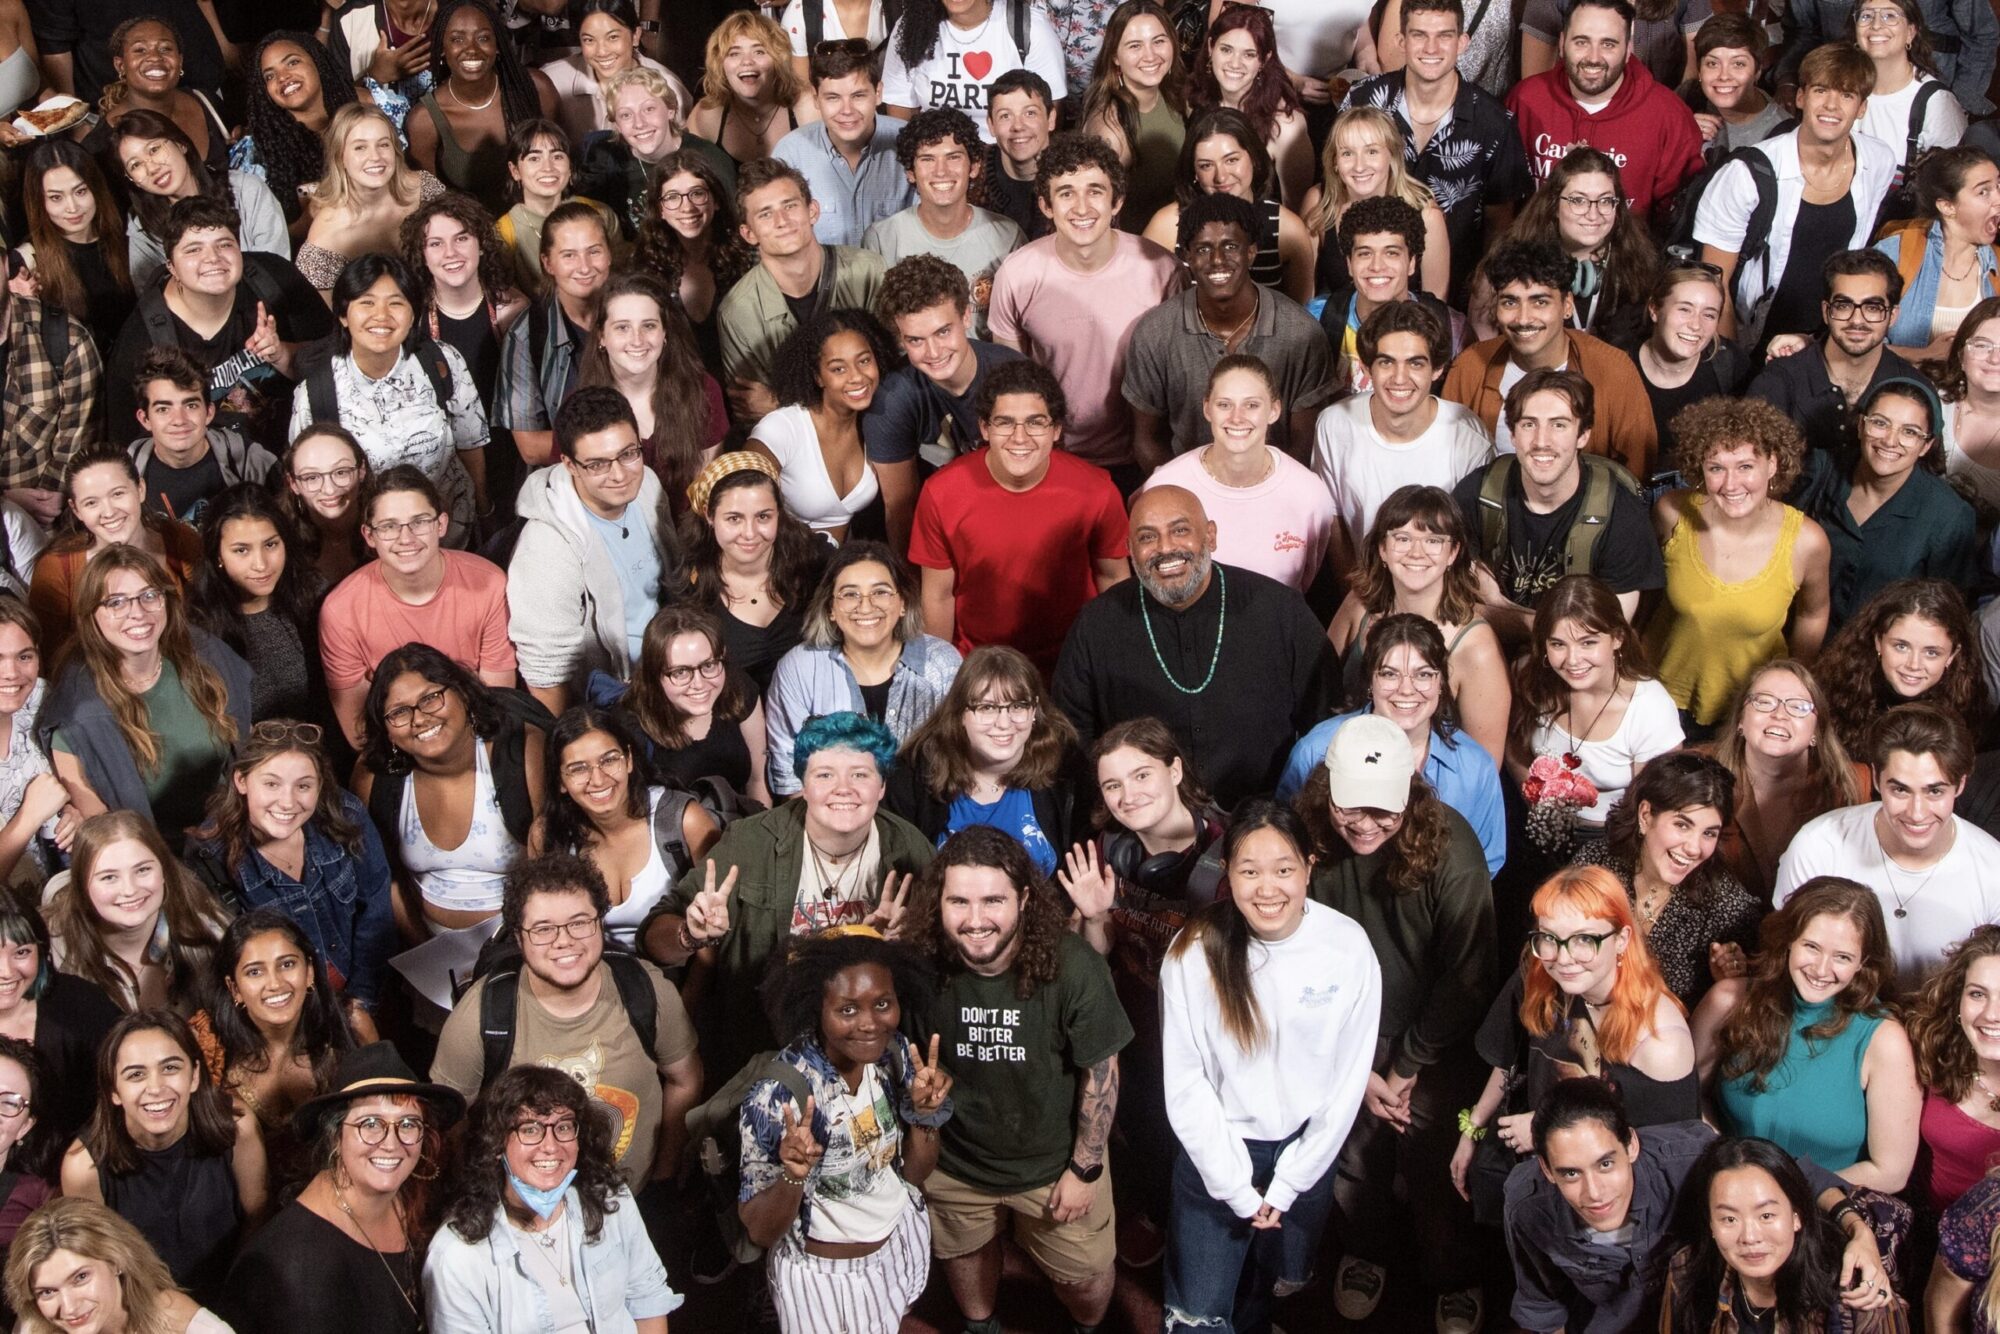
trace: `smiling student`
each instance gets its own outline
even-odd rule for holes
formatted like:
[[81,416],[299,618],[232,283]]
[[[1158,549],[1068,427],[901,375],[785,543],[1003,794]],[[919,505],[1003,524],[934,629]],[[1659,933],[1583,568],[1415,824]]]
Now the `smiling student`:
[[264,483],[278,462],[261,444],[247,440],[233,427],[215,427],[216,407],[207,397],[206,374],[190,355],[176,345],[149,349],[139,368],[134,387],[139,423],[146,432],[128,447],[144,488],[148,507],[185,523],[196,523],[204,502],[226,487],[242,482]]

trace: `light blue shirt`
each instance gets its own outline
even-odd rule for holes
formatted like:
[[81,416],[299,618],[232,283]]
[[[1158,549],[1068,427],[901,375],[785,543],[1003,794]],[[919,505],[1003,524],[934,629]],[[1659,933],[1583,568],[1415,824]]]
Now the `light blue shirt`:
[[606,519],[584,505],[583,510],[616,570],[622,593],[629,662],[639,661],[644,632],[658,604],[657,592],[661,573],[659,551],[644,525],[629,512],[619,520]]
[[[1922,263],[1902,296],[1895,319],[1890,326],[1887,336],[1888,343],[1897,347],[1919,347],[1929,344],[1933,335],[1933,313],[1941,283],[1945,246],[1941,221],[1930,224]],[[1994,295],[1996,269],[2000,269],[2000,256],[1993,245],[1979,245],[1974,253],[1981,278],[1979,292],[1982,299]],[[1900,259],[1902,237],[1898,234],[1876,242],[1874,248],[1894,260]]]
[[938,838],[940,848],[956,832],[974,825],[988,825],[1013,836],[1024,846],[1031,860],[1043,875],[1053,877],[1057,868],[1057,853],[1036,817],[1032,795],[1025,789],[1007,788],[994,803],[979,803],[964,793],[954,797],[950,807],[946,828]]
[[[1504,802],[1496,765],[1480,744],[1463,731],[1456,731],[1448,742],[1435,730],[1431,731],[1422,776],[1442,802],[1460,814],[1480,839],[1490,875],[1497,875],[1507,858]],[[1291,802],[1315,768],[1323,763],[1334,735],[1341,725],[1369,710],[1359,710],[1333,717],[1315,726],[1292,749],[1275,793],[1280,801]]]
[[875,134],[854,167],[834,147],[824,121],[812,122],[783,136],[771,156],[799,170],[807,179],[813,200],[820,210],[814,233],[821,244],[860,247],[867,229],[876,221],[893,215],[914,203],[916,197],[896,154],[896,139],[905,122],[877,113]]

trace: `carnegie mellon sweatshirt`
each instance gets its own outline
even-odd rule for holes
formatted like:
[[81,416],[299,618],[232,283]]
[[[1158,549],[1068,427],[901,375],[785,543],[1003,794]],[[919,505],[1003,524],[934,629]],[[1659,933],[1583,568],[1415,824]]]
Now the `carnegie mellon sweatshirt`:
[[1554,164],[1575,147],[1589,146],[1607,154],[1618,164],[1625,194],[1639,215],[1650,219],[1704,163],[1701,137],[1689,109],[1669,90],[1658,83],[1642,63],[1632,59],[1609,103],[1592,115],[1573,96],[1565,67],[1560,63],[1541,74],[1517,83],[1506,98],[1536,182],[1546,181]]

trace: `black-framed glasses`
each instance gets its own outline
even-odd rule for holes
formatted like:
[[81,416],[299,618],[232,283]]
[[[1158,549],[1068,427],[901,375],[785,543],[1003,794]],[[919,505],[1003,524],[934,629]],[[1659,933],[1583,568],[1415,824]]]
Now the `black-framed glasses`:
[[708,204],[714,196],[706,185],[695,185],[684,191],[665,191],[661,196],[660,202],[664,209],[678,209],[684,205],[697,206]]
[[574,459],[570,460],[593,477],[603,476],[615,465],[621,468],[630,468],[642,463],[644,456],[642,448],[636,444],[626,448],[611,458],[586,460]]
[[419,713],[435,717],[443,712],[449,687],[439,686],[420,695],[414,703],[398,706],[385,711],[384,721],[388,726],[401,729],[412,726]]
[[726,668],[724,662],[720,658],[711,657],[697,664],[673,667],[666,670],[663,674],[667,681],[677,687],[685,687],[691,683],[697,674],[705,680],[712,680],[721,676]]
[[377,541],[391,541],[397,539],[405,529],[418,538],[427,538],[436,531],[440,516],[436,514],[425,514],[403,521],[393,519],[380,521],[367,526]]
[[323,729],[318,724],[280,719],[273,719],[254,724],[251,730],[252,739],[268,743],[283,743],[294,742],[306,746],[317,746],[323,738]]
[[1826,302],[1829,315],[1836,319],[1846,319],[1858,312],[1867,323],[1882,323],[1888,319],[1892,307],[1885,298],[1871,298],[1858,302],[1844,296],[1835,296]]
[[392,1120],[376,1114],[341,1123],[354,1132],[363,1145],[373,1147],[383,1145],[393,1127],[396,1139],[403,1145],[412,1146],[422,1143],[427,1127],[425,1119],[419,1115],[403,1115]]
[[1578,932],[1566,937],[1558,937],[1547,931],[1537,930],[1529,933],[1528,942],[1533,955],[1542,962],[1554,962],[1565,948],[1573,961],[1579,964],[1590,964],[1597,957],[1604,942],[1614,937],[1617,932]]
[[525,1120],[513,1126],[511,1132],[522,1144],[531,1146],[541,1143],[546,1135],[552,1135],[556,1142],[569,1143],[576,1141],[581,1130],[578,1121],[571,1116],[550,1123],[539,1120]]
[[873,46],[864,38],[825,39],[815,44],[811,54],[818,57],[841,55],[864,57],[873,54]]
[[1781,706],[1791,716],[1802,719],[1810,717],[1816,712],[1816,706],[1809,697],[1780,697],[1772,693],[1759,691],[1749,694],[1746,699],[1751,708],[1757,712],[1765,714],[1776,713]]
[[532,943],[539,946],[547,946],[553,943],[559,934],[567,935],[570,939],[581,941],[588,940],[599,934],[601,919],[595,916],[580,916],[561,923],[538,923],[533,926],[521,928],[521,934]]
[[964,710],[970,714],[983,726],[990,726],[1003,716],[1016,725],[1031,722],[1039,709],[1037,703],[1029,699],[1003,702],[986,701],[967,705]]
[[292,480],[302,491],[317,492],[330,483],[337,489],[344,490],[354,484],[361,471],[357,466],[344,465],[327,471],[292,474]]

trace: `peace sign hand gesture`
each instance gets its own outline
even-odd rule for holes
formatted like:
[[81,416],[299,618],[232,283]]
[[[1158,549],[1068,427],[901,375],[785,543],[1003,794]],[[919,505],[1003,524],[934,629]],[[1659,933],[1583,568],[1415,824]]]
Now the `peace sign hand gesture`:
[[928,1116],[941,1108],[953,1085],[952,1075],[942,1070],[939,1061],[940,1037],[933,1033],[929,1043],[928,1060],[917,1060],[909,1092],[914,1109],[920,1114]]
[[731,928],[728,906],[729,897],[737,880],[739,868],[731,866],[719,889],[716,882],[715,862],[710,858],[706,864],[704,887],[693,898],[684,919],[688,935],[697,942],[708,943],[721,939]]
[[811,1130],[816,1100],[808,1094],[802,1116],[793,1103],[787,1103],[784,1108],[785,1130],[779,1145],[779,1158],[782,1169],[795,1181],[808,1177],[823,1155],[824,1149]]
[[911,872],[900,875],[892,870],[886,874],[882,892],[877,904],[865,919],[866,925],[877,928],[886,940],[897,940],[900,936],[905,922],[907,901],[915,876]]
[[1096,841],[1074,844],[1065,857],[1065,867],[1058,870],[1058,880],[1085,921],[1099,920],[1109,913],[1115,898],[1115,877],[1107,873],[1100,862]]

